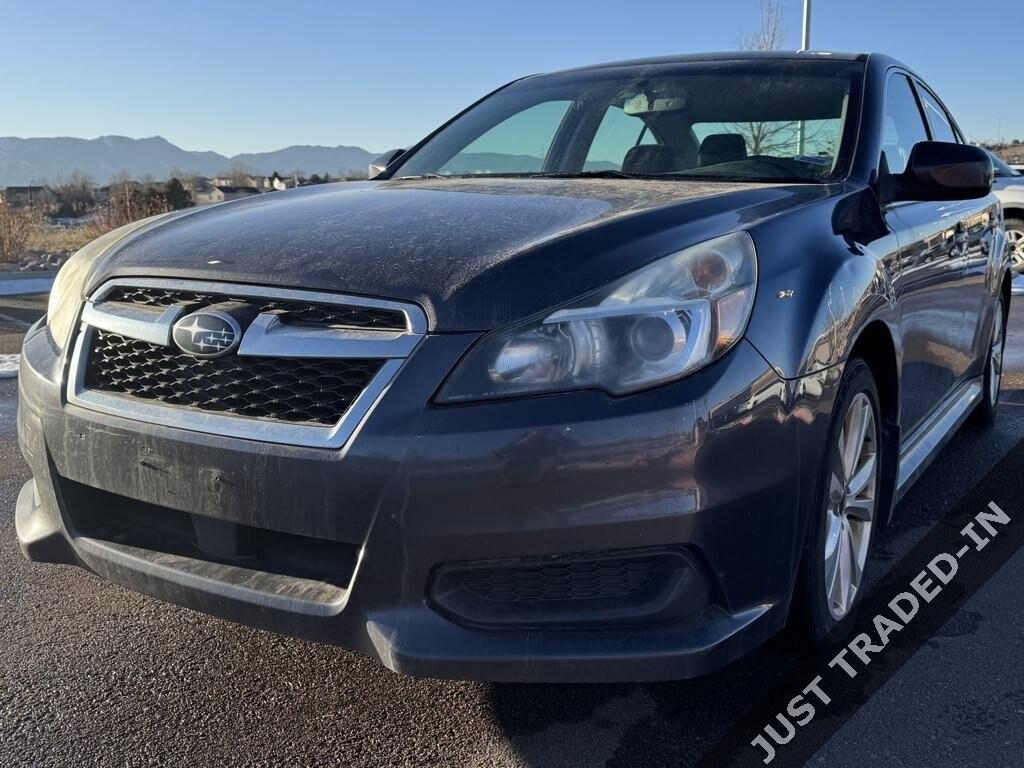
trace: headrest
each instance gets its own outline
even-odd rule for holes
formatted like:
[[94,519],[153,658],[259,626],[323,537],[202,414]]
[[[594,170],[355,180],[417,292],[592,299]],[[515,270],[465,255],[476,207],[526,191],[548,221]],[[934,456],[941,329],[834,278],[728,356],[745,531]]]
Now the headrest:
[[675,170],[673,152],[668,146],[656,144],[652,145],[640,145],[632,147],[627,153],[622,163],[622,171],[626,173],[649,174],[669,173]]
[[747,157],[746,143],[742,135],[731,133],[709,134],[700,144],[698,155],[698,166],[705,166],[743,160]]

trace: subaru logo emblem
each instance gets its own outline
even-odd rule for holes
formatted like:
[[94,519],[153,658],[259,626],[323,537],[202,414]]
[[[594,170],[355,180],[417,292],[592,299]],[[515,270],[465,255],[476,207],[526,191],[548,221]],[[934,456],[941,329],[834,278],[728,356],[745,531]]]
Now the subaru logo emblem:
[[185,316],[173,326],[172,338],[176,346],[187,354],[200,358],[216,358],[229,354],[237,347],[241,339],[241,329],[237,321],[230,315],[223,312],[207,310],[201,310]]

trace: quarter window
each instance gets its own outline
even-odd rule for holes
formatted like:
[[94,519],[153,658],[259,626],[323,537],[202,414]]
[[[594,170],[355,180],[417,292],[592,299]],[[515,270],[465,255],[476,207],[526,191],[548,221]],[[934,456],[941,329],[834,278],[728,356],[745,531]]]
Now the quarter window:
[[949,117],[933,95],[927,89],[922,87],[919,91],[934,141],[958,143],[957,137]]
[[906,168],[911,150],[916,143],[928,140],[928,135],[915,94],[907,77],[902,75],[893,75],[887,83],[883,128],[882,153],[889,172],[893,174],[901,174]]

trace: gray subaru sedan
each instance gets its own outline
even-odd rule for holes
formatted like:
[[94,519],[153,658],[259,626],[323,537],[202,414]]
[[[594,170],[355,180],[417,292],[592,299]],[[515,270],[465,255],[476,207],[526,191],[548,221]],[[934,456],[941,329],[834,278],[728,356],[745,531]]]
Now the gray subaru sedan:
[[623,62],[522,78],[487,95],[416,145],[381,156],[370,180],[278,192],[144,220],[107,234],[79,251],[59,273],[46,317],[24,339],[18,437],[33,474],[16,503],[17,536],[34,561],[73,564],[132,589],[230,620],[358,650],[403,673],[432,677],[559,681],[666,679],[704,674],[748,652],[788,624],[819,643],[844,635],[863,596],[873,546],[901,497],[963,421],[988,422],[995,414],[1012,278],[990,157],[966,143],[953,117],[924,79],[882,55],[732,53]]

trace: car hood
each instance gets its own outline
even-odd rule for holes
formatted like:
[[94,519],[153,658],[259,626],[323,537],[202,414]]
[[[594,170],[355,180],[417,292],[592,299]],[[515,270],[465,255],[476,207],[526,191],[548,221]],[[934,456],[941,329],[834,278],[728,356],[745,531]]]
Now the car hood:
[[340,183],[265,194],[230,203],[198,208],[141,230],[108,252],[90,275],[91,288],[114,276],[157,276],[245,282],[324,290],[416,302],[424,308],[433,331],[482,330],[523,318],[592,290],[661,256],[829,194],[825,186],[712,183],[682,181],[515,179],[451,179]]

